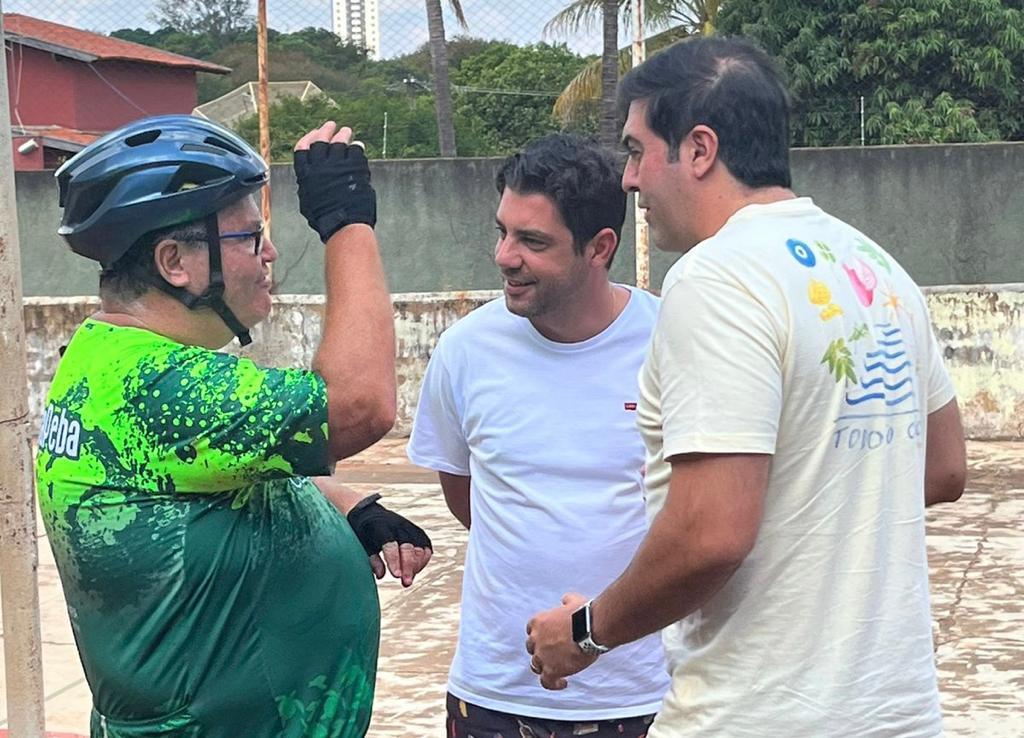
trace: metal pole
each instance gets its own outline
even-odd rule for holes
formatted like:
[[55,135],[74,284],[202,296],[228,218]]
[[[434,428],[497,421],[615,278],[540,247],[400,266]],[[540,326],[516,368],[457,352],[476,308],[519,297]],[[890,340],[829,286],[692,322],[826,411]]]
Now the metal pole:
[[864,96],[860,96],[860,135],[861,147],[865,146],[866,137],[865,134],[865,107]]
[[[267,13],[266,0],[258,0],[257,42],[258,64],[258,98],[259,118],[260,152],[265,161],[269,164],[271,160],[267,51]],[[262,189],[261,206],[265,232],[269,235],[271,227],[271,193],[269,184]]]
[[[636,285],[645,290],[650,290],[649,237],[649,229],[644,212],[637,204],[637,200],[634,195],[635,243]],[[634,68],[643,63],[646,57],[646,48],[644,30],[644,0],[632,0],[633,41],[632,46],[632,63]]]
[[[5,183],[0,192],[0,374],[4,379],[4,391],[0,393],[0,584],[4,632],[8,724],[11,735],[21,738],[41,738],[44,730],[44,698],[42,672],[38,585],[38,557],[34,492],[28,419],[26,354],[19,238],[14,185],[13,149],[7,79],[6,45],[0,59],[0,178]],[[2,6],[0,2],[0,42],[3,38]]]
[[388,113],[386,110],[384,113],[383,135],[382,156],[382,160],[387,158],[388,129]]

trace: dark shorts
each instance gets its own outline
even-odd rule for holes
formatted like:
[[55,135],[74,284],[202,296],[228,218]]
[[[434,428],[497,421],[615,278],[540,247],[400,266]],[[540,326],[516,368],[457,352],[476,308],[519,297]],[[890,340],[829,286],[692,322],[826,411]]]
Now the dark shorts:
[[582,722],[565,721],[524,717],[492,710],[471,704],[457,698],[449,693],[447,697],[447,715],[446,726],[448,738],[574,738],[582,736],[589,738],[644,738],[654,718],[654,714],[629,718]]

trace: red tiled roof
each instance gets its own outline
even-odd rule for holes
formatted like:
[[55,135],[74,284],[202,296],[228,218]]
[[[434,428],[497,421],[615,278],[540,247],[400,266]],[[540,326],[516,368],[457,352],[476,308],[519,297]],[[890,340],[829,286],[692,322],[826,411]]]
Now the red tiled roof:
[[45,50],[87,62],[99,60],[119,60],[221,74],[231,73],[229,68],[189,57],[75,28],[19,14],[5,13],[3,17],[4,33],[9,41]]
[[13,125],[12,134],[19,137],[25,136],[42,138],[48,146],[49,141],[70,143],[77,147],[84,147],[104,134],[106,132],[92,132],[52,125],[24,126]]

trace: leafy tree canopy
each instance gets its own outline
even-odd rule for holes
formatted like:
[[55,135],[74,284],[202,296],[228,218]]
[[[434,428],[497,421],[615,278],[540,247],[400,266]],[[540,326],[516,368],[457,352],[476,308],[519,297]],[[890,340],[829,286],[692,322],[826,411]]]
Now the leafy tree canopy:
[[231,38],[244,30],[252,28],[255,22],[250,12],[250,0],[157,0],[150,17],[160,28],[170,28],[182,33],[207,34],[219,39]]
[[868,144],[965,142],[1024,138],[1024,118],[1020,115],[1024,56],[1024,17],[1022,0],[730,0],[723,2],[718,21],[719,32],[753,37],[781,60],[795,97],[794,138],[797,145],[847,145],[860,143],[860,97],[864,97],[864,133]]
[[[564,45],[539,44],[521,47],[506,43],[491,45],[482,52],[466,58],[451,75],[455,87],[457,120],[475,143],[475,149],[460,142],[460,147],[466,155],[486,155],[512,152],[534,138],[559,129],[559,124],[552,114],[552,106],[559,93],[589,60],[572,52]],[[580,129],[591,134],[596,126],[592,116],[581,124]]]

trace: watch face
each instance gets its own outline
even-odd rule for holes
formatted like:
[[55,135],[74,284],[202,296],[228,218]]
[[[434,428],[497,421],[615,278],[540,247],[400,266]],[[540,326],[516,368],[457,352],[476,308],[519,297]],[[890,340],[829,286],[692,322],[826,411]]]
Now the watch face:
[[588,608],[584,606],[572,613],[572,637],[574,642],[578,643],[590,635],[590,630],[588,614]]

